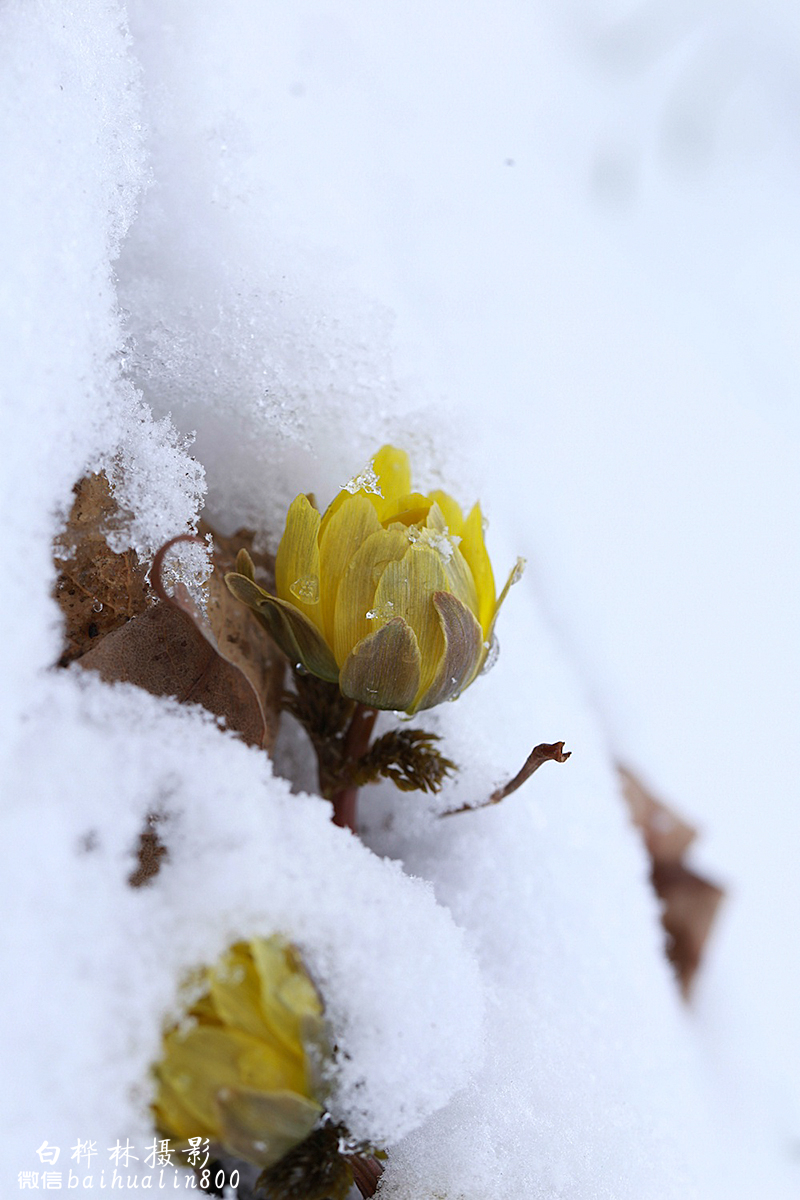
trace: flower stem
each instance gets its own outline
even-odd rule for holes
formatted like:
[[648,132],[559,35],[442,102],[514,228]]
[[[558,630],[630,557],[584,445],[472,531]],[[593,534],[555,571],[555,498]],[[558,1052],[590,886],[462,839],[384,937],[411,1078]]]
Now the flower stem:
[[[367,752],[374,725],[378,714],[376,709],[369,708],[359,703],[356,707],[345,736],[344,755],[345,768],[348,764],[354,763]],[[358,786],[348,785],[335,792],[332,797],[333,809],[333,823],[356,833]]]
[[371,1197],[375,1195],[384,1167],[374,1158],[358,1155],[347,1155],[347,1159],[353,1172],[354,1181],[362,1197]]

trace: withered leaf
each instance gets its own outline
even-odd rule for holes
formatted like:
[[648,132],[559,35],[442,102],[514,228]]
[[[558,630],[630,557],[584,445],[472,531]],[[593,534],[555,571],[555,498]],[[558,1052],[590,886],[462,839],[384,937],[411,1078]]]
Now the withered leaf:
[[618,771],[622,781],[623,791],[633,822],[641,831],[652,860],[660,863],[681,862],[688,848],[696,838],[697,831],[665,804],[653,797],[627,768],[619,764]]
[[262,704],[266,727],[264,746],[270,752],[276,736],[280,717],[285,669],[285,660],[264,628],[252,616],[248,609],[234,598],[224,582],[225,574],[236,569],[238,551],[246,549],[255,565],[263,586],[274,590],[274,561],[269,555],[253,552],[254,532],[243,528],[229,537],[219,535],[205,522],[200,525],[200,535],[211,534],[213,541],[213,572],[207,584],[207,604],[208,622],[223,656],[241,670],[251,683]]
[[161,860],[167,853],[167,849],[160,840],[157,829],[159,818],[157,814],[150,814],[147,818],[145,827],[140,834],[137,849],[137,865],[128,878],[128,883],[133,887],[142,887],[158,874],[161,866]]
[[94,648],[77,660],[85,668],[95,670],[108,682],[131,682],[156,695],[171,695],[181,701],[197,703],[224,719],[227,727],[237,732],[251,745],[264,746],[266,726],[260,701],[252,685],[240,669],[221,654],[210,626],[196,609],[187,592],[179,584],[172,597],[166,596],[160,576],[165,553],[179,540],[192,540],[182,536],[166,544],[157,554],[152,569],[153,586],[161,599],[120,628],[111,632]]
[[642,834],[651,862],[651,882],[662,903],[662,924],[668,936],[667,954],[675,969],[684,997],[688,999],[717,911],[725,894],[721,888],[691,871],[684,863],[685,854],[697,835],[697,831],[665,804],[653,796],[630,770],[620,765],[618,769],[626,802],[633,821]]
[[65,527],[54,544],[54,559],[57,571],[55,596],[64,617],[65,646],[58,665],[65,666],[95,646],[99,640],[145,610],[151,598],[146,579],[146,565],[141,563],[132,549],[118,555],[109,548],[106,537],[120,522],[122,516],[105,473],[84,476],[74,487],[74,499]]
[[663,903],[662,923],[668,936],[668,955],[677,973],[684,997],[689,997],[719,907],[724,897],[724,890],[679,863],[663,863],[653,865],[652,880],[656,891]]

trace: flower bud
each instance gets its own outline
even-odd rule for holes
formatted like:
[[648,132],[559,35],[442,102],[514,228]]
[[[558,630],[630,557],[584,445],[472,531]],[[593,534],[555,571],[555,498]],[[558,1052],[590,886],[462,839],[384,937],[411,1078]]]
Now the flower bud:
[[183,1019],[164,1034],[162,1057],[153,1069],[158,1084],[153,1109],[159,1134],[188,1146],[188,1138],[208,1138],[216,1153],[226,1152],[262,1168],[270,1167],[308,1136],[322,1115],[314,1079],[315,1055],[325,1054],[321,1000],[295,949],[278,936],[233,944],[214,967],[200,971],[193,994],[197,996]]
[[253,609],[294,665],[339,686],[344,695],[369,707],[414,712],[456,697],[481,671],[491,647],[496,616],[510,585],[520,575],[524,560],[518,560],[499,598],[484,541],[482,513],[477,503],[465,519],[457,502],[439,490],[427,496],[412,492],[408,455],[392,446],[384,446],[364,474],[340,491],[322,516],[304,494],[291,504],[276,559],[276,595],[271,595],[257,584],[247,552],[240,552],[236,571],[225,578],[232,593]]

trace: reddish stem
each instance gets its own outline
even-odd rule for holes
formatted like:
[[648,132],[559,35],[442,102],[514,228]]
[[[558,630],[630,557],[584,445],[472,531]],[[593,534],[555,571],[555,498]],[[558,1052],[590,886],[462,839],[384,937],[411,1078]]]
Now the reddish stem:
[[[345,736],[344,757],[345,770],[349,764],[354,763],[367,752],[374,725],[378,714],[377,710],[358,703]],[[357,808],[358,786],[350,785],[339,790],[332,796],[333,810],[333,823],[341,827],[350,829],[355,834],[357,830]]]
[[383,1171],[382,1165],[376,1159],[359,1155],[351,1155],[346,1157],[353,1172],[354,1181],[363,1197],[374,1197]]

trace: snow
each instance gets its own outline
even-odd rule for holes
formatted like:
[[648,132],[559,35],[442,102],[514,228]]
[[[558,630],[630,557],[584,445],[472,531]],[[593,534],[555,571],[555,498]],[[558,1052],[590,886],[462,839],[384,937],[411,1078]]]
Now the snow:
[[370,463],[365,470],[354,477],[343,485],[344,489],[353,494],[362,491],[368,494],[374,494],[382,497],[383,493],[381,492],[377,475],[374,468],[374,464]]
[[104,467],[120,484],[120,499],[133,513],[127,540],[147,552],[194,520],[203,491],[202,470],[181,447],[182,438],[164,421],[155,421],[119,368],[120,324],[111,263],[132,220],[147,171],[137,83],[139,72],[122,33],[120,11],[112,4],[86,5],[67,20],[61,5],[44,3],[35,11],[7,5],[0,16],[0,60],[4,84],[0,108],[0,140],[7,173],[13,170],[15,186],[2,189],[0,231],[4,268],[0,294],[5,319],[4,350],[0,367],[8,464],[1,481],[6,543],[16,565],[25,560],[27,570],[10,570],[2,601],[5,628],[15,631],[5,649],[4,678],[8,690],[1,720],[13,723],[23,710],[31,679],[57,657],[59,637],[50,595],[54,512],[68,509],[73,485],[85,471]]
[[[333,1107],[354,1133],[391,1149],[381,1195],[639,1200],[789,1197],[797,1188],[800,969],[787,929],[796,918],[797,602],[796,391],[796,249],[795,16],[782,7],[661,6],[661,20],[606,4],[416,3],[381,10],[353,0],[329,10],[305,0],[287,10],[236,0],[222,15],[209,3],[44,0],[0,11],[0,135],[7,180],[0,196],[4,526],[2,779],[7,966],[3,1173],[12,1192],[41,1142],[149,1140],[149,1069],[186,972],[239,938],[280,931],[301,946],[340,1046]],[[323,505],[389,439],[410,449],[418,487],[442,486],[467,506],[480,496],[497,578],[522,554],[530,566],[500,613],[500,660],[454,703],[423,715],[461,769],[437,798],[373,787],[362,797],[363,843],[330,823],[301,734],[287,726],[273,767],[198,710],[52,666],[60,649],[50,550],[80,476],[105,468],[128,517],[113,542],[146,556],[205,512],[223,533],[249,522],[274,549],[293,495],[313,490]],[[644,852],[624,813],[613,764],[621,756],[705,828],[696,860],[732,890],[694,1006],[684,1007],[667,964]],[[572,758],[544,766],[517,794],[481,813],[442,814],[483,799],[515,773],[536,741],[564,739]],[[169,857],[148,887],[128,887],[139,832],[154,811]]]
[[[150,1083],[145,1066],[157,1057],[162,1020],[177,1011],[177,985],[194,966],[216,956],[240,937],[282,932],[299,946],[323,995],[340,1052],[333,1111],[346,1114],[354,1136],[382,1143],[412,1128],[464,1083],[479,1049],[482,990],[475,963],[449,913],[435,903],[430,888],[368,852],[353,836],[332,826],[326,801],[291,795],[285,782],[273,778],[267,757],[224,735],[202,710],[185,710],[125,685],[109,688],[81,672],[76,678],[56,679],[46,691],[48,726],[34,717],[7,774],[9,840],[20,849],[37,829],[36,853],[49,869],[18,872],[13,900],[11,960],[24,965],[17,975],[8,1017],[26,1049],[9,1063],[10,1109],[3,1124],[10,1162],[25,1163],[32,1152],[31,1131],[41,1128],[51,1142],[74,1145],[77,1137],[145,1140]],[[149,813],[157,813],[170,863],[149,886],[136,890],[127,886],[139,833]],[[52,763],[57,761],[66,780],[71,807],[53,804]],[[93,1083],[76,1105],[76,1080]],[[37,944],[32,955],[30,914],[36,914]],[[387,943],[385,929],[396,922],[395,936]]]

